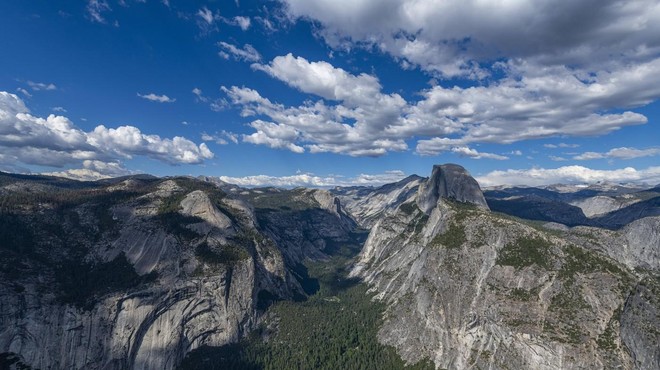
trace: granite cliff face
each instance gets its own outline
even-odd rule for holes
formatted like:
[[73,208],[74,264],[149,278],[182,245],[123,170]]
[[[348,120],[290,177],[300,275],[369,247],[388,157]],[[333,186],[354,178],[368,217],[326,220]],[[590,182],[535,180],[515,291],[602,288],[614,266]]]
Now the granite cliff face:
[[[239,341],[261,324],[275,300],[301,300],[311,293],[304,261],[325,261],[344,245],[362,243],[363,227],[371,230],[351,268],[351,275],[367,283],[386,308],[378,340],[393,347],[408,364],[430,358],[438,368],[543,369],[655,369],[660,367],[660,217],[637,217],[655,214],[656,191],[637,192],[634,204],[606,214],[593,215],[591,221],[609,217],[622,225],[616,231],[590,225],[570,228],[560,224],[527,221],[490,211],[479,185],[462,167],[452,164],[435,166],[429,179],[415,176],[376,188],[299,189],[244,189],[227,184],[184,178],[161,179],[144,176],[85,183],[53,178],[0,174],[0,363],[24,364],[37,368],[98,369],[175,369],[188,352],[204,346],[220,346]],[[598,196],[597,189],[577,194],[529,188],[490,193],[505,203],[512,197],[542,197],[556,207],[578,198]],[[616,187],[610,197],[629,197]]]
[[[546,369],[610,368],[643,369],[660,367],[657,350],[660,339],[657,294],[659,290],[657,264],[658,260],[657,219],[639,220],[622,233],[593,228],[550,230],[490,212],[479,202],[483,198],[479,189],[472,186],[467,194],[452,192],[443,180],[442,166],[436,166],[430,179],[396,211],[382,218],[375,224],[351,274],[365,280],[387,306],[384,324],[379,333],[379,341],[395,347],[400,355],[411,364],[429,357],[439,368],[456,369],[481,368],[502,369],[523,368]],[[616,249],[615,244],[625,241],[624,251]],[[647,270],[632,270],[643,265]]]
[[369,229],[383,216],[394,211],[413,194],[417,192],[419,186],[425,179],[414,175],[406,178],[396,183],[388,184],[376,188],[370,187],[357,187],[343,188],[339,187],[332,190],[332,192],[341,202],[349,213],[361,227]]
[[417,205],[424,213],[428,213],[437,206],[439,200],[445,198],[473,204],[480,208],[489,209],[486,201],[477,181],[461,166],[453,164],[446,164],[442,165],[435,165],[430,178],[421,185],[416,199]]
[[[110,184],[59,182],[51,178],[26,178],[2,176],[2,264],[0,284],[0,353],[11,353],[24,364],[43,369],[174,369],[188,352],[203,345],[218,346],[238,341],[258,324],[265,309],[275,299],[289,299],[306,295],[293,270],[302,259],[322,257],[324,244],[331,240],[350,238],[354,225],[332,195],[321,191],[304,191],[297,195],[297,202],[310,204],[308,217],[271,209],[255,208],[243,198],[228,194],[208,183],[186,178],[164,179],[129,179]],[[270,225],[260,227],[259,218],[283,222],[295,219],[304,224]]]

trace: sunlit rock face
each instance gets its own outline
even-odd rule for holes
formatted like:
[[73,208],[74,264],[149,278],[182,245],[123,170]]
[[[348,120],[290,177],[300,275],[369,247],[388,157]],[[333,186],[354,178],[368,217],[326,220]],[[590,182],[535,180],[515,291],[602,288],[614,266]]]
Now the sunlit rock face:
[[[656,329],[660,323],[658,295],[660,289],[658,282],[658,218],[645,218],[632,223],[622,233],[590,227],[567,228],[563,227],[544,228],[539,224],[527,223],[488,211],[483,205],[476,181],[465,178],[465,172],[453,166],[435,166],[431,177],[420,188],[418,193],[376,222],[352,270],[352,275],[364,279],[387,306],[383,325],[378,335],[381,342],[395,347],[400,355],[411,364],[429,357],[439,368],[456,369],[482,368],[501,369],[561,369],[658,368],[657,344],[660,338]],[[467,190],[456,190],[453,184],[466,184]]]
[[454,164],[434,165],[432,173],[428,180],[420,185],[419,192],[417,198],[417,204],[423,212],[428,213],[435,207],[441,198],[447,198],[476,205],[480,208],[489,209],[486,201],[477,181],[461,166]]
[[[144,177],[85,184],[50,180],[25,180],[1,174],[0,273],[0,353],[9,353],[33,368],[100,369],[175,369],[189,351],[204,345],[218,346],[239,341],[261,323],[267,308],[275,299],[295,299],[307,294],[301,282],[301,262],[308,260],[324,261],[341,246],[359,241],[359,227],[370,229],[369,236],[350,268],[351,276],[364,280],[387,307],[377,339],[393,347],[409,364],[429,357],[439,369],[489,369],[660,369],[660,281],[660,217],[624,217],[628,221],[615,231],[591,226],[568,227],[557,223],[530,222],[489,211],[477,182],[461,166],[435,165],[429,179],[415,176],[376,188],[360,187],[331,189],[243,189],[186,178],[161,179]],[[633,203],[652,209],[653,198]],[[628,207],[604,215],[610,217]]]

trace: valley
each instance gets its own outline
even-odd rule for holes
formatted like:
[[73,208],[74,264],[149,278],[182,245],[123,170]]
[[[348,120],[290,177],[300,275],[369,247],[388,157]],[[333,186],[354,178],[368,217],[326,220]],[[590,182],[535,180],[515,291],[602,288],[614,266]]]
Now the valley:
[[[658,366],[660,333],[660,217],[653,215],[657,189],[617,189],[615,193],[592,190],[587,196],[547,189],[496,189],[482,193],[478,183],[460,165],[435,165],[429,178],[413,176],[387,186],[322,189],[241,188],[212,178],[134,176],[94,182],[80,182],[51,177],[4,174],[0,175],[2,262],[0,286],[0,362],[12,368],[143,369],[418,368],[568,369],[589,368],[651,369]],[[593,196],[628,200],[607,212],[570,211],[587,220],[626,220],[624,225],[595,226],[590,222],[564,222],[546,207],[551,200],[556,208],[571,202],[595,211]],[[642,203],[645,212],[628,210]],[[546,202],[529,202],[542,194]]]

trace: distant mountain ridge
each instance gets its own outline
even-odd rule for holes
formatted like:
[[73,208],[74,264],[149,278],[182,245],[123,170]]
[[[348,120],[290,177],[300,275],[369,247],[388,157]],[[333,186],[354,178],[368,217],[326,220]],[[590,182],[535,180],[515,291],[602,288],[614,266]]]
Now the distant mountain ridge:
[[84,183],[55,177],[0,174],[0,365],[82,369],[176,369],[187,354],[205,346],[218,347],[244,340],[267,319],[274,323],[268,308],[280,300],[305,301],[319,286],[308,275],[305,262],[323,263],[337,253],[360,253],[347,268],[353,281],[366,283],[386,310],[377,340],[393,347],[409,365],[429,358],[437,367],[450,369],[507,368],[563,369],[598,368],[648,369],[660,367],[660,298],[660,219],[659,188],[641,189],[609,185],[570,192],[565,188],[500,188],[483,191],[464,167],[446,164],[434,166],[428,179],[414,175],[386,186],[321,189],[242,188],[213,178],[133,176]]

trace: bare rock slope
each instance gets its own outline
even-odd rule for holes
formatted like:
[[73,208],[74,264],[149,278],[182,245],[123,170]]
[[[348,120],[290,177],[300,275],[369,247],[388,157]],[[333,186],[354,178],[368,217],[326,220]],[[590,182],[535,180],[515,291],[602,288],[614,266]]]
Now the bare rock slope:
[[[112,183],[71,183],[38,178],[3,176],[0,233],[0,349],[4,357],[40,369],[175,369],[187,353],[203,345],[218,346],[238,341],[256,327],[272,299],[289,299],[306,294],[291,269],[304,257],[322,257],[324,253],[314,250],[327,240],[349,238],[354,223],[344,215],[332,196],[326,193],[300,193],[298,201],[313,204],[314,219],[305,224],[305,234],[299,233],[295,243],[288,244],[282,228],[261,228],[257,220],[265,213],[257,211],[243,199],[230,196],[214,185],[187,178],[159,179],[134,178]],[[277,221],[282,212],[269,210],[269,217]],[[307,254],[298,254],[297,244],[308,246]],[[296,211],[284,214],[295,219]]]
[[[436,166],[430,179],[420,186],[418,193],[392,213],[376,222],[351,274],[367,281],[387,307],[384,324],[379,333],[379,341],[395,347],[401,356],[411,364],[429,357],[439,368],[456,369],[482,368],[499,369],[561,369],[660,368],[657,348],[660,341],[657,294],[660,290],[657,277],[657,221],[639,221],[644,225],[630,225],[634,229],[644,228],[645,237],[635,239],[632,235],[609,231],[603,236],[590,233],[594,227],[573,231],[549,230],[488,211],[481,202],[483,198],[478,187],[470,186],[468,191],[451,191],[452,178],[464,178],[466,173],[452,166],[452,171],[443,171],[443,166]],[[630,263],[616,261],[618,252],[608,252],[608,238],[626,239]],[[649,260],[644,266],[651,270],[635,271],[632,266],[642,265],[641,258]],[[468,180],[460,183],[474,184]]]

